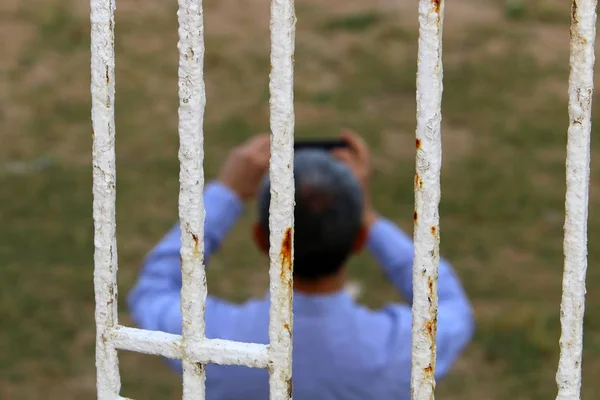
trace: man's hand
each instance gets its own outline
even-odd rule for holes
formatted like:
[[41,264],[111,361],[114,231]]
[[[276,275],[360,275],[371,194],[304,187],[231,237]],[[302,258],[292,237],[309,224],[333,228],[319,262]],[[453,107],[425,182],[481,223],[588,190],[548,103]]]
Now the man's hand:
[[269,166],[270,154],[270,139],[268,134],[261,134],[253,137],[243,144],[233,149],[224,163],[218,176],[218,180],[237,194],[241,200],[245,201],[255,196],[261,181]]
[[360,136],[353,132],[345,130],[342,134],[342,139],[347,143],[348,147],[341,149],[336,149],[332,151],[333,156],[348,166],[361,184],[363,191],[364,208],[363,215],[365,227],[368,229],[376,222],[378,215],[374,209],[372,204],[369,185],[371,174],[371,160],[370,151],[367,145]]

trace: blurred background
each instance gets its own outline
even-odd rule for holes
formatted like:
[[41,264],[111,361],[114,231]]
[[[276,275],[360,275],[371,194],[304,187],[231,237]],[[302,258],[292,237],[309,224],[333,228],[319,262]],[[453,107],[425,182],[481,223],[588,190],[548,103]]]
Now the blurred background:
[[[446,6],[444,32],[443,168],[441,214],[441,249],[462,278],[476,309],[477,337],[446,380],[438,385],[438,399],[550,399],[557,393],[554,379],[558,356],[564,196],[570,3],[562,0],[450,0]],[[0,131],[0,399],[95,399],[91,141],[90,103],[89,4],[81,0],[1,0],[0,5]],[[374,194],[377,207],[406,230],[412,231],[417,30],[417,1],[297,0],[296,103],[296,132],[299,137],[331,137],[347,126],[364,135],[374,151]],[[176,221],[178,184],[176,1],[118,0],[116,15],[116,103],[118,194],[117,205],[121,323],[130,324],[123,298],[135,281],[143,256]],[[268,129],[269,1],[205,0],[207,105],[205,122],[206,174],[210,180],[230,148],[251,135]],[[209,291],[236,301],[263,294],[267,286],[267,262],[253,246],[249,235],[254,209],[252,205],[209,268]],[[590,197],[588,292],[585,337],[583,398],[592,399],[600,390],[600,289],[599,248],[594,245],[600,233],[600,217],[597,213],[600,148],[595,140],[592,147],[592,189]],[[178,399],[181,394],[180,380],[157,357],[121,353],[122,395],[140,399]],[[398,298],[371,259],[365,254],[352,262],[351,275],[364,289],[360,300],[373,307]],[[593,126],[600,124],[596,95]]]

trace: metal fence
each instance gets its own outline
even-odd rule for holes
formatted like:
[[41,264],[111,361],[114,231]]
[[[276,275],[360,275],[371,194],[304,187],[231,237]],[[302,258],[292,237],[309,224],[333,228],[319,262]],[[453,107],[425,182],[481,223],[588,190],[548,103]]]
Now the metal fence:
[[[179,0],[179,95],[180,177],[179,214],[181,226],[182,289],[181,298],[183,321],[182,336],[119,326],[117,311],[117,252],[115,214],[116,184],[114,105],[115,64],[114,45],[114,0],[91,0],[91,77],[93,136],[93,212],[95,231],[94,277],[97,334],[96,345],[97,389],[98,400],[120,399],[120,380],[117,351],[124,350],[181,359],[183,363],[183,399],[205,399],[205,365],[209,363],[250,366],[270,370],[270,400],[292,399],[292,331],[293,207],[294,201],[293,164],[294,115],[293,102],[293,62],[296,21],[293,0],[271,0],[271,51],[270,98],[271,154],[270,175],[272,184],[270,214],[270,297],[269,345],[246,343],[206,338],[204,314],[207,291],[203,260],[204,221],[203,190],[203,115],[206,102],[203,75],[204,38],[202,0]],[[419,48],[418,52],[416,156],[414,233],[415,249],[413,273],[412,399],[417,400],[434,399],[437,307],[437,283],[440,233],[439,224],[440,178],[442,151],[440,126],[443,79],[442,50],[443,0],[419,0]],[[595,30],[597,0],[572,0],[569,90],[569,124],[566,162],[567,174],[564,247],[565,260],[560,318],[561,322],[560,357],[557,375],[558,400],[580,399],[585,281],[587,265],[587,224]]]

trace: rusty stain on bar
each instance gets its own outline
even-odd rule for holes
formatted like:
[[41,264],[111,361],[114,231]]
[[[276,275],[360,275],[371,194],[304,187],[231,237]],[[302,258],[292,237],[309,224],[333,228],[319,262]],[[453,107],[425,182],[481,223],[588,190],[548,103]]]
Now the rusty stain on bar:
[[417,88],[416,171],[414,182],[415,199],[414,224],[414,237],[415,249],[413,269],[413,295],[412,312],[413,316],[412,337],[411,393],[412,400],[434,400],[435,380],[437,313],[437,286],[439,259],[439,219],[440,181],[442,150],[441,145],[441,103],[443,87],[442,76],[442,33],[444,0],[419,0],[419,36]]
[[205,368],[192,359],[192,349],[205,339],[205,307],[207,295],[207,288],[204,267],[204,225],[205,213],[203,199],[204,178],[203,165],[204,154],[203,143],[203,120],[206,101],[203,76],[204,34],[202,0],[179,0],[178,18],[179,28],[179,68],[178,72],[179,98],[179,130],[180,146],[179,150],[180,172],[179,215],[181,230],[182,285],[181,292],[182,330],[183,397],[184,400],[205,400]]
[[284,236],[281,247],[280,255],[281,263],[281,278],[290,281],[291,272],[293,267],[293,229],[289,226],[285,231]]
[[594,76],[596,23],[597,15],[597,0],[573,0],[571,12],[571,30],[569,93],[569,112],[570,122],[568,130],[566,165],[566,183],[564,237],[564,267],[560,313],[561,328],[560,347],[560,355],[556,379],[558,389],[557,400],[579,400],[581,395],[583,336],[587,263],[587,222],[589,197],[591,116]]
[[270,400],[285,400],[292,398],[292,343],[293,321],[292,315],[293,287],[293,242],[294,208],[293,148],[294,134],[294,95],[293,91],[294,71],[295,24],[296,20],[293,0],[272,0],[271,5],[270,30],[271,34],[271,68],[269,84],[270,98],[271,153],[270,168],[271,198],[269,224],[270,232],[270,307],[269,330],[269,369]]
[[112,0],[90,0],[91,38],[91,108],[93,147],[92,151],[93,173],[93,209],[94,231],[94,273],[96,341],[97,395],[99,400],[111,400],[118,397],[121,388],[117,352],[107,336],[118,323],[117,294],[117,256],[115,208],[116,190],[115,138],[114,107],[114,69],[115,65],[114,42],[114,5]]

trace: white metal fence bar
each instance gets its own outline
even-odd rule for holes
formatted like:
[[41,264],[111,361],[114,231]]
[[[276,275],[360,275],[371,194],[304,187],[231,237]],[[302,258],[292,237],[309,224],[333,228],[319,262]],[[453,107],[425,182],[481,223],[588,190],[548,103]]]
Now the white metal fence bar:
[[[225,365],[244,365],[259,368],[267,368],[268,362],[268,347],[262,344],[238,342],[216,339],[206,339],[198,343],[188,345],[188,356],[192,362],[205,364],[210,363]],[[126,327],[119,327],[110,332],[110,339],[116,349],[161,356],[174,359],[183,359],[183,336]]]
[[595,54],[596,18],[597,0],[572,0],[569,93],[569,112],[570,122],[568,132],[566,168],[566,190],[564,236],[564,267],[560,316],[561,323],[560,356],[556,378],[558,389],[557,400],[580,400],[582,362],[584,313],[585,303],[587,260],[587,226],[589,187],[591,118]]
[[439,215],[441,160],[442,155],[441,138],[441,103],[443,86],[442,59],[442,50],[443,0],[419,0],[419,35],[418,50],[416,156],[414,231],[415,251],[413,269],[413,301],[412,308],[413,318],[411,382],[411,399],[416,400],[428,400],[434,398],[435,378],[437,307],[437,286],[439,259]]
[[293,0],[272,0],[270,29],[271,34],[270,115],[271,139],[271,155],[270,166],[271,198],[269,223],[270,231],[270,310],[269,331],[270,345],[269,350],[270,400],[292,399],[292,340],[293,242],[294,210],[293,146],[294,136],[294,70],[295,26],[296,20]]
[[179,130],[180,146],[179,150],[180,170],[179,214],[181,229],[181,240],[182,278],[181,299],[183,347],[183,400],[205,400],[205,365],[191,359],[191,348],[205,340],[205,322],[204,315],[207,293],[207,287],[204,266],[204,225],[205,213],[203,199],[204,178],[203,167],[203,117],[206,100],[203,76],[204,36],[202,0],[179,0],[178,18],[179,24]]
[[97,392],[99,400],[112,399],[118,396],[120,389],[120,381],[117,352],[107,338],[110,330],[118,324],[116,276],[117,272],[117,255],[115,210],[116,188],[114,102],[114,7],[113,0],[91,0],[91,75],[93,156],[93,194],[94,244],[95,248],[94,259],[94,279],[95,297]]
[[271,299],[269,345],[246,343],[206,338],[204,315],[207,292],[203,260],[204,249],[203,160],[203,135],[202,130],[205,96],[203,77],[203,54],[204,50],[202,5],[200,0],[179,0],[179,92],[180,180],[179,213],[181,228],[182,287],[181,298],[183,323],[182,336],[118,326],[117,309],[115,211],[114,88],[114,0],[91,0],[92,86],[92,114],[94,134],[93,160],[94,168],[95,275],[97,342],[97,393],[100,400],[121,399],[117,350],[126,350],[172,358],[182,359],[184,372],[183,380],[184,398],[203,400],[205,396],[205,364],[243,365],[270,369],[271,400],[291,399],[292,297],[294,184],[293,179],[293,64],[295,21],[293,1],[274,0],[272,6],[272,70],[270,80],[271,102],[271,163],[272,199],[270,223],[271,235],[270,295]]

